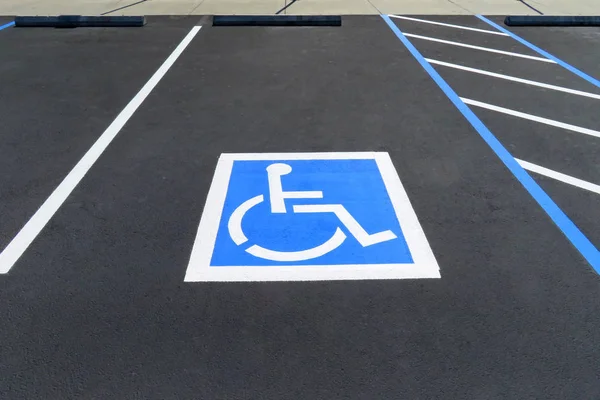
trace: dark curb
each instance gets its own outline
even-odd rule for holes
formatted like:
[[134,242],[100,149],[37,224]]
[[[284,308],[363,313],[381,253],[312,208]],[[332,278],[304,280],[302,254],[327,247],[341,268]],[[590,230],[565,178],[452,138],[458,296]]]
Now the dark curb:
[[62,15],[60,16],[19,16],[15,18],[15,27],[48,27],[65,28],[88,27],[141,27],[145,25],[146,21],[144,16],[90,16],[68,15]]
[[507,16],[504,21],[505,25],[510,26],[600,26],[600,16]]
[[217,15],[213,17],[213,26],[341,26],[342,20],[341,16],[292,16],[284,15],[262,16],[225,16]]

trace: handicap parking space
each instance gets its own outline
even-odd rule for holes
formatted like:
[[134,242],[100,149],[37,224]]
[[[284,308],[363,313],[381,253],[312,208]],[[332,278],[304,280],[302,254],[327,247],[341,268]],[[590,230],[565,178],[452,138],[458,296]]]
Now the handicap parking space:
[[[109,31],[43,31],[45,36],[84,35],[87,39],[52,39],[75,52],[80,41],[84,63],[72,61],[47,80],[58,87],[73,83],[76,96],[66,98],[56,89],[38,95],[62,99],[61,104],[29,111],[63,134],[27,156],[30,144],[14,137],[16,155],[43,159],[44,150],[54,151],[56,162],[38,163],[48,171],[30,175],[47,183],[33,203],[40,204],[147,81],[165,60],[174,58],[104,150],[6,275],[0,275],[0,313],[6,323],[0,331],[6,381],[13,394],[25,381],[29,397],[51,397],[236,398],[324,398],[466,398],[536,397],[552,398],[589,397],[598,390],[594,354],[599,335],[596,273],[449,100],[379,16],[345,18],[342,28],[224,28],[207,26],[207,20],[156,18],[142,30],[112,35]],[[343,264],[403,264],[425,247],[429,248],[440,276],[394,276],[414,279],[354,280],[335,270],[322,281],[306,282],[308,275],[282,279],[268,272],[261,276],[235,271],[217,283],[195,272],[194,246],[213,234],[218,258],[209,268],[257,267],[236,254],[238,242],[227,242],[236,211],[255,198],[237,221],[249,242],[265,246],[259,235],[276,235],[271,244],[285,254],[294,232],[269,230],[279,216],[250,214],[269,211],[267,196],[273,214],[301,207],[341,205],[351,217],[338,218],[347,242],[378,237],[373,243],[405,238],[406,248],[396,256],[393,249],[367,255],[350,246]],[[8,133],[26,126],[21,112],[35,94],[21,89]],[[33,56],[35,30],[22,33],[32,38],[13,51],[31,63],[52,63]],[[303,241],[320,240],[325,221],[315,218],[305,223]],[[404,190],[410,204],[393,218],[394,198]],[[271,254],[257,266],[277,272],[282,262]],[[566,208],[595,200],[561,197],[555,201]],[[11,72],[27,82],[35,82],[30,69]],[[85,137],[75,143],[66,128],[85,130]],[[343,269],[330,257],[321,261],[319,268]],[[348,199],[345,195],[369,199],[369,194],[385,198],[374,202]],[[177,52],[194,25],[203,27]],[[227,180],[218,172],[233,157]],[[221,207],[210,207],[214,192],[221,195]],[[593,164],[587,145],[579,144],[581,153]],[[498,137],[515,156],[519,153],[497,132]],[[218,222],[202,231],[204,218]],[[9,209],[7,216],[32,212]],[[580,227],[586,234],[594,229],[591,223]],[[67,57],[57,50],[55,64]],[[347,182],[365,182],[346,189]],[[278,197],[283,203],[273,212]]]
[[[363,50],[373,34],[366,33],[370,28],[386,34],[386,29],[376,17],[366,21],[347,19],[345,30],[328,29],[299,31],[245,28],[227,29],[205,27],[132,118],[52,221],[66,231],[76,230],[78,242],[100,220],[115,225],[97,233],[109,241],[89,252],[95,256],[107,245],[132,247],[138,241],[140,249],[126,253],[136,258],[148,245],[148,235],[157,235],[155,247],[163,248],[177,244],[164,262],[176,264],[180,273],[172,279],[181,280],[189,255],[190,241],[195,233],[219,155],[223,153],[252,153],[389,151],[409,192],[418,197],[414,206],[426,224],[433,224],[449,215],[461,215],[468,221],[476,208],[489,206],[478,195],[490,180],[517,190],[518,185],[480,140],[470,133],[468,124],[442,99],[431,103],[438,96],[436,87],[400,47],[392,36],[371,45],[372,51]],[[121,262],[122,250],[106,251],[105,265],[110,268]],[[453,210],[441,214],[436,199],[443,195],[450,196]],[[412,99],[409,105],[399,89],[407,95],[419,90],[422,100]],[[443,142],[437,139],[450,123],[456,126]],[[375,60],[380,78],[375,79],[367,60]],[[61,251],[69,245],[31,252],[37,254]],[[151,271],[146,263],[139,263],[139,274],[148,275]],[[471,173],[481,174],[483,168],[496,177],[476,178]],[[410,64],[413,69],[403,79],[398,72],[400,64],[405,72]],[[56,240],[63,242],[64,232],[60,229],[53,233]],[[157,271],[161,280],[165,265],[158,264]],[[449,192],[453,187],[461,200],[455,200]],[[429,212],[417,210],[431,201]],[[438,241],[442,247],[448,239],[443,234]],[[273,60],[267,69],[261,59]],[[485,195],[495,198],[497,188]],[[469,199],[459,211],[455,203],[464,202]],[[293,67],[296,72],[291,78],[288,73]],[[460,187],[465,179],[470,188]],[[154,218],[163,213],[171,218]],[[21,269],[26,274],[26,258]],[[125,241],[123,234],[134,235]],[[78,213],[84,220],[74,219]],[[153,250],[148,257],[157,257]]]
[[[224,29],[205,27],[129,122],[54,219],[54,224],[79,233],[71,246],[52,246],[31,253],[40,254],[73,248],[84,257],[89,255],[78,250],[82,236],[95,234],[89,253],[97,260],[99,251],[109,257],[103,265],[118,276],[121,272],[120,264],[137,265],[137,272],[146,279],[156,270],[155,279],[163,279],[166,270],[173,282],[180,282],[185,272],[200,216],[220,153],[368,151],[390,151],[396,163],[401,162],[415,177],[404,185],[434,191],[458,185],[461,171],[468,172],[473,164],[483,162],[477,152],[463,160],[468,164],[461,166],[444,153],[445,148],[429,149],[423,133],[434,135],[450,121],[466,131],[469,125],[459,120],[450,106],[428,105],[429,96],[435,96],[435,87],[414,64],[410,79],[404,78],[401,87],[424,91],[424,100],[399,107],[398,88],[387,83],[401,78],[397,70],[410,59],[396,45],[393,37],[371,46],[372,50],[364,51],[373,36],[367,32],[373,28],[382,34],[388,33],[378,18],[366,21],[348,19],[345,30],[327,29],[309,30],[261,29],[248,28]],[[444,144],[462,152],[477,140],[467,136],[458,147],[451,140]],[[27,263],[27,253],[21,266],[13,273],[27,275],[29,269],[36,270],[37,262]],[[99,231],[91,228],[100,221],[107,221],[111,226]],[[104,269],[95,267],[78,274],[102,274]],[[58,230],[50,242],[64,240],[64,231]],[[377,65],[380,79],[374,79],[370,60]],[[512,185],[511,177],[501,173],[502,179]],[[436,165],[432,172],[425,168],[429,163]],[[450,175],[451,182],[444,182],[444,174]],[[60,253],[52,258],[69,259]],[[263,59],[273,60],[267,68]],[[420,200],[415,207],[422,206],[426,200]],[[168,250],[158,254],[153,248]],[[407,137],[405,125],[411,128]],[[432,202],[433,212],[439,206]]]

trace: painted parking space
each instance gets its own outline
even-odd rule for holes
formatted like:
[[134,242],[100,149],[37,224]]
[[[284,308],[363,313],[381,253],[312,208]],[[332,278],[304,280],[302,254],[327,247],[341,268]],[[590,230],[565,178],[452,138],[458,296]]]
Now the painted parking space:
[[[3,55],[0,67],[0,109],[3,133],[0,159],[2,164],[0,214],[0,247],[4,249],[45,201],[144,83],[147,75],[155,70],[187,31],[185,18],[179,26],[168,26],[158,31],[143,31],[126,32],[114,29],[76,30],[43,30],[13,28],[3,31],[0,40]],[[124,46],[140,42],[148,45],[125,50]],[[7,272],[13,264],[2,261],[1,273]],[[143,63],[135,62],[144,59]]]
[[[10,392],[25,381],[31,397],[90,397],[98,393],[108,397],[181,398],[263,397],[268,398],[370,398],[503,397],[590,397],[598,390],[594,354],[598,340],[598,277],[379,17],[345,18],[343,28],[298,29],[201,27],[141,102],[8,273],[0,277],[1,318],[9,322],[0,329],[5,374]],[[342,206],[369,236],[384,233],[382,245],[409,235],[403,221],[413,212],[438,265],[440,279],[349,280],[318,282],[223,282],[186,281],[203,216],[215,214],[207,204],[214,184],[227,188],[215,238],[225,233],[218,268],[230,268],[232,262],[252,267],[245,257],[251,244],[286,253],[307,248],[339,228],[356,250],[361,244],[334,211],[329,222],[314,212],[314,225],[332,222],[324,229],[296,225],[301,236],[289,249],[281,231],[270,230],[269,218],[296,216],[294,206]],[[387,154],[411,207],[389,217],[394,201],[380,169],[358,162],[348,154]],[[160,19],[180,33],[140,81],[143,86],[199,21],[185,27]],[[237,213],[248,242],[229,241],[229,222],[244,203],[262,195],[263,201]],[[304,164],[289,154],[336,154],[348,164]],[[241,169],[232,168],[228,181],[215,175],[227,154],[237,154]],[[281,178],[281,195],[272,200],[268,170],[274,165]],[[370,262],[377,257],[394,256],[400,265],[415,252],[369,255],[344,253]],[[140,44],[134,41],[120,44],[125,52]],[[271,211],[281,198],[286,213]],[[264,230],[277,237],[262,243]],[[135,89],[115,114],[137,95]],[[303,193],[304,198],[285,198],[288,193]],[[346,188],[338,181],[362,183]],[[349,200],[361,196],[365,203],[354,204]],[[253,156],[259,164],[242,164]]]

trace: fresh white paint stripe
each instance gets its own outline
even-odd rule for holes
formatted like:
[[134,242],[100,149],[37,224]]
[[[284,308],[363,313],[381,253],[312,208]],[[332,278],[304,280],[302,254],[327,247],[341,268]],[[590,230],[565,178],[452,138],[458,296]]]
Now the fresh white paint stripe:
[[549,59],[517,53],[494,49],[472,45],[467,44],[458,42],[451,41],[408,33],[403,33],[405,36],[425,40],[447,44],[462,47],[495,53],[507,55],[522,58],[534,60],[542,62],[555,63],[555,61]]
[[530,85],[567,93],[595,99],[600,99],[600,95],[582,91],[562,87],[515,77],[496,73],[484,70],[468,67],[446,62],[430,59],[426,59],[429,63],[448,67],[484,75]]
[[0,273],[7,273],[41,231],[83,178],[149,94],[155,87],[200,30],[202,26],[195,26],[188,34],[145,85],[121,112],[47,199],[13,239],[0,255]]
[[435,21],[426,20],[403,16],[395,15],[389,15],[389,17],[406,20],[424,23],[442,26],[453,28],[466,30],[484,33],[497,35],[502,36],[509,36],[508,34],[501,32],[475,28],[465,26],[443,23]]
[[547,168],[518,159],[515,160],[525,169],[532,172],[557,180],[598,194],[600,194],[600,186],[556,171],[548,169]]
[[600,132],[598,131],[573,125],[525,113],[489,104],[465,98],[460,98],[464,103],[478,107],[502,113],[537,122],[556,127],[568,130],[593,136],[600,137]]

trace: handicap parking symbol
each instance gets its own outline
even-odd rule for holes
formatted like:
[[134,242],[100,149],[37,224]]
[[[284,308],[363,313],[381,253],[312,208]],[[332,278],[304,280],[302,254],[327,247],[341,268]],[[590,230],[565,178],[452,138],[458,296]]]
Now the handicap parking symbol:
[[203,212],[186,274],[185,281],[280,281],[439,278],[439,267],[389,155],[384,152],[341,152],[337,153],[268,153],[222,154],[218,162]]

